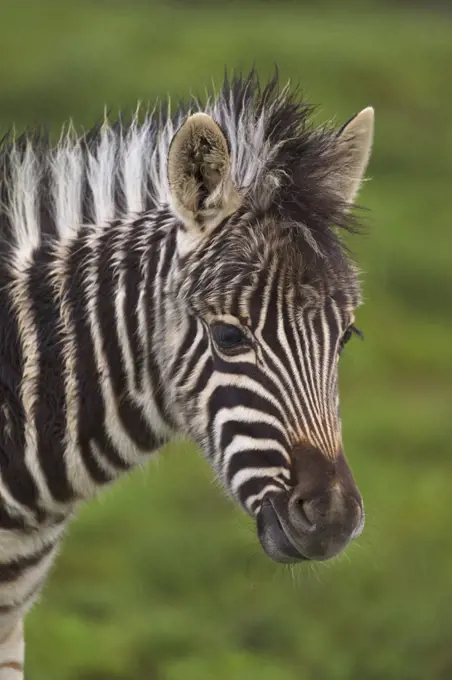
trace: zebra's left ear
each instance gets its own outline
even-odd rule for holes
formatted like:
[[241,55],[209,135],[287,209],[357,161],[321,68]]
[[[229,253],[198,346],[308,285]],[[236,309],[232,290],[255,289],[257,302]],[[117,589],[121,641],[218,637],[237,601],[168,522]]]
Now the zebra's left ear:
[[173,207],[187,228],[204,234],[210,231],[240,206],[239,195],[233,183],[231,175],[231,161],[227,141],[220,127],[209,115],[202,113],[195,113],[188,118],[173,137],[168,154],[168,178]]
[[364,177],[370,158],[372,148],[374,131],[374,111],[373,107],[367,107],[355,116],[339,130],[338,137],[340,160],[339,177],[337,178],[339,192],[344,200],[349,203],[353,203]]

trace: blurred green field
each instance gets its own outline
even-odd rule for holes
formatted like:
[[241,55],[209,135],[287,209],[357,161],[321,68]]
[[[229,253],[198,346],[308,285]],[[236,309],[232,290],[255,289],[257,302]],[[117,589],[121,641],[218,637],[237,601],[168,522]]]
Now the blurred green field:
[[376,140],[369,181],[360,196],[368,208],[369,235],[352,239],[351,245],[364,272],[366,303],[357,317],[367,341],[348,344],[341,366],[342,413],[346,451],[366,503],[367,523],[363,536],[341,557],[327,564],[289,569],[272,564],[260,551],[253,526],[214,485],[208,466],[189,444],[173,446],[145,469],[103,494],[72,526],[50,582],[27,622],[28,677],[35,680],[446,680],[452,679],[452,414],[452,195],[452,13],[392,8],[390,2],[304,6],[303,2],[219,3],[81,0],[77,3],[25,0],[1,3],[0,76],[0,127],[45,122],[55,131],[69,115],[86,128],[102,115],[104,104],[127,109],[168,93],[183,97],[221,80],[224,66],[248,68],[253,62],[265,78],[277,61],[282,77],[301,83],[311,101],[320,104],[318,120],[336,117],[338,124],[369,103],[376,108]]

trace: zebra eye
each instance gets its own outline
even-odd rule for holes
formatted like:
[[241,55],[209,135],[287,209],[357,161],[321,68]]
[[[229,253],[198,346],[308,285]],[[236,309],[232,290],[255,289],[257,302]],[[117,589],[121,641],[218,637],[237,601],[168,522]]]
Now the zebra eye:
[[247,338],[241,329],[234,325],[229,324],[218,323],[212,326],[212,335],[215,342],[220,349],[225,350],[232,350],[240,348],[247,343]]

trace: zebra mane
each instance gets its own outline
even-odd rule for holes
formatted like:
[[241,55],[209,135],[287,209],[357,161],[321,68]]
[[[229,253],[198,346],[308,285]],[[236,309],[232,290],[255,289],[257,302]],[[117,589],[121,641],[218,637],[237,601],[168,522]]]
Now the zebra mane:
[[290,85],[280,88],[277,75],[263,87],[253,70],[247,77],[235,75],[230,79],[226,76],[221,91],[212,93],[203,106],[195,97],[172,114],[168,104],[143,115],[138,111],[128,121],[120,117],[112,123],[107,118],[84,135],[78,135],[71,122],[62,133],[58,142],[52,145],[47,134],[39,130],[28,132],[17,138],[9,132],[0,143],[0,254],[8,245],[26,249],[34,247],[45,237],[64,238],[84,224],[106,224],[115,219],[128,217],[154,210],[167,210],[172,205],[167,176],[167,156],[173,136],[188,114],[202,110],[213,117],[223,129],[230,147],[233,181],[248,196],[247,209],[257,218],[268,212],[284,217],[285,223],[297,226],[300,236],[318,253],[327,252],[337,242],[331,226],[353,229],[356,223],[339,196],[332,190],[325,190],[339,170],[338,148],[335,142],[338,133],[327,127],[314,127],[311,123],[312,106],[305,102]]

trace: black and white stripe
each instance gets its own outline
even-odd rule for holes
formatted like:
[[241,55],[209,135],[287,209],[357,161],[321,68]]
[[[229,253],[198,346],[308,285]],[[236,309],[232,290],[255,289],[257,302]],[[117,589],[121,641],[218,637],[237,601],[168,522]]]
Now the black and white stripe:
[[[356,272],[332,226],[353,226],[347,203],[335,186],[344,153],[333,130],[311,130],[306,105],[296,103],[288,89],[279,91],[275,81],[262,92],[255,74],[225,83],[222,91],[206,104],[204,111],[221,125],[208,133],[227,136],[231,172],[219,185],[210,209],[208,192],[202,197],[199,213],[190,214],[173,189],[166,167],[173,139],[188,113],[181,110],[172,120],[150,115],[112,126],[107,121],[80,140],[71,128],[54,149],[45,142],[25,138],[5,142],[0,157],[2,206],[0,221],[0,620],[12,630],[39,593],[67,522],[80,500],[92,497],[100,487],[138,464],[177,433],[190,434],[204,450],[221,482],[251,515],[256,515],[266,494],[289,490],[295,481],[291,450],[305,440],[333,461],[341,445],[337,389],[337,362],[343,335],[351,325],[359,294]],[[237,326],[246,340],[238,352],[226,353],[217,346],[212,329],[217,323]],[[194,102],[188,114],[200,110]]]

